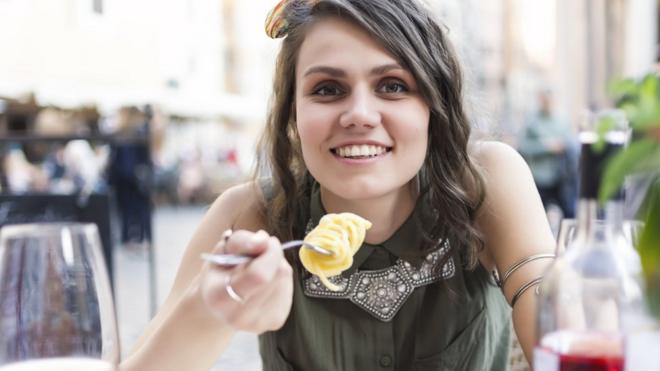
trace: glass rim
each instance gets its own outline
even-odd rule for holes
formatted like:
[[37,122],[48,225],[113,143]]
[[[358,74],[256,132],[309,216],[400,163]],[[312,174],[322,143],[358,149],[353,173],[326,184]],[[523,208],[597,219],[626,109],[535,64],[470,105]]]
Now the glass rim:
[[33,235],[53,232],[68,229],[75,233],[79,232],[86,233],[99,233],[95,223],[79,222],[37,222],[33,223],[10,224],[0,227],[0,238],[10,238],[22,235],[31,234]]

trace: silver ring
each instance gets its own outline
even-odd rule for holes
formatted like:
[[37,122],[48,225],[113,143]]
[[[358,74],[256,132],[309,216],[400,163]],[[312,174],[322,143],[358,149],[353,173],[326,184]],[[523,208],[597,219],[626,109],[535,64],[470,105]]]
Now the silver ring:
[[225,289],[231,299],[240,304],[243,303],[244,299],[238,294],[236,292],[231,285],[231,275],[228,275],[227,277]]

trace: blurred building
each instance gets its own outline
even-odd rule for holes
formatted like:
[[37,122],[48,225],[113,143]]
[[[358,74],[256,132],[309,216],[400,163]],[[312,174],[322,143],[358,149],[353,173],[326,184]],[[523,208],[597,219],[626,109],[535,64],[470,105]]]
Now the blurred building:
[[4,46],[0,63],[0,96],[13,97],[34,91],[39,103],[67,107],[78,107],[84,104],[97,104],[105,113],[123,105],[158,104],[169,112],[184,116],[211,116],[224,115],[241,118],[260,118],[265,112],[264,90],[259,82],[270,82],[269,61],[265,61],[264,52],[274,48],[261,31],[261,25],[255,25],[255,14],[266,13],[270,1],[260,0],[246,2],[222,0],[143,1],[115,0],[0,0],[0,44]]
[[446,24],[449,37],[453,42],[461,60],[464,72],[466,92],[466,103],[471,118],[479,131],[488,131],[500,121],[504,99],[505,86],[503,84],[503,79],[506,73],[504,64],[507,44],[504,39],[505,13],[506,8],[503,2],[499,1],[467,0],[451,0],[453,1],[430,2],[436,9],[442,21]]
[[[91,103],[97,104],[102,112],[109,112],[122,105],[157,104],[168,114],[203,122],[220,119],[253,135],[263,124],[271,87],[273,63],[279,41],[267,39],[263,31],[264,16],[276,0],[184,0],[160,2],[155,0],[0,0],[0,42],[4,49],[0,61],[0,96],[13,97],[33,91],[40,103],[72,108]],[[535,91],[542,87],[554,89],[559,109],[574,122],[588,105],[607,105],[606,82],[617,76],[637,76],[649,70],[656,57],[658,0],[551,0],[537,1],[513,0],[426,0],[428,4],[440,13],[461,56],[466,74],[467,95],[473,120],[479,128],[497,133],[507,141],[520,125],[525,114],[533,109]]]
[[612,105],[607,94],[607,84],[614,79],[624,77],[638,77],[652,70],[657,57],[659,0],[552,0],[536,1],[514,0],[491,1],[477,0],[429,2],[438,10],[448,26],[450,35],[461,55],[466,77],[467,96],[472,117],[478,128],[485,129],[500,139],[513,142],[512,138],[524,120],[525,115],[536,109],[535,97],[538,90],[547,89],[554,91],[559,113],[576,126],[583,109]]
[[586,108],[597,108],[611,105],[610,98],[607,93],[607,85],[614,79],[626,77],[638,78],[652,70],[657,57],[658,33],[658,15],[660,4],[657,0],[593,0],[585,1],[557,0],[557,13],[562,16],[557,18],[557,44],[556,63],[552,71],[553,78],[557,83],[558,98],[574,120],[579,120],[580,113]]

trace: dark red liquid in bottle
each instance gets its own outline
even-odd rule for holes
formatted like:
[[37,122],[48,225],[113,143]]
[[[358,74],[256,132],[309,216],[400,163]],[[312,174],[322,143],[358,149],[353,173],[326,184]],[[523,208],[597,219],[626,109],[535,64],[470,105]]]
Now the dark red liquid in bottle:
[[624,363],[623,341],[620,335],[613,333],[559,331],[546,334],[541,341],[546,345],[535,348],[534,364],[536,370],[545,371],[624,371]]
[[624,371],[624,359],[620,356],[592,356],[570,355],[560,355],[560,371]]

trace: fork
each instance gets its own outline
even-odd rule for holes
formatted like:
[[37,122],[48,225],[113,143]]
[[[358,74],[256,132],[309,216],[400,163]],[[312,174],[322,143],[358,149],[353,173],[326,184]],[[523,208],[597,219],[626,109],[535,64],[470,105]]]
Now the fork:
[[[218,254],[204,253],[200,255],[202,259],[216,265],[227,267],[231,267],[248,262],[253,259],[253,257],[244,255],[232,254]],[[292,240],[281,245],[282,250],[298,247],[302,246],[324,256],[330,256],[334,255],[334,252],[302,240]]]

